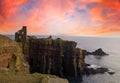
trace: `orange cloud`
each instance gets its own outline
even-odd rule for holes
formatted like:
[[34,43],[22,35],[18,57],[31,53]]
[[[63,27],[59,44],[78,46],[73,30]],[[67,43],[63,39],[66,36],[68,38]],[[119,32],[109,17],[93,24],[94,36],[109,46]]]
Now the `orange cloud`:
[[[17,26],[17,22],[2,22],[4,23],[0,24],[1,29],[0,27],[0,33],[5,34],[5,33],[8,34],[15,34],[13,32],[15,27],[17,27],[16,24]],[[11,27],[12,27],[12,28],[11,29]]]
[[[0,4],[0,28],[0,32],[11,32],[11,33],[15,31],[19,28],[24,25],[28,26],[29,35],[30,34],[49,34],[49,33],[53,34],[55,33],[75,35],[95,35],[112,33],[116,32],[120,32],[120,30],[118,27],[120,24],[119,20],[120,18],[120,14],[119,16],[120,10],[120,2],[117,0],[18,0],[12,0],[12,4],[10,0],[2,0]],[[79,27],[80,28],[75,28],[75,27]]]
[[[17,27],[19,24],[20,23],[16,21],[18,20],[14,20],[13,15],[17,13],[18,12],[21,5],[25,4],[28,0],[11,0],[13,1],[9,0],[3,0],[2,2],[1,0],[0,7],[0,28],[1,26],[0,31],[2,33],[7,33],[8,35],[8,32],[11,33],[13,32],[15,28],[13,27]],[[17,18],[19,18],[18,16]]]
[[0,16],[2,16],[2,18],[9,18],[10,17],[18,11],[19,6],[27,2],[27,0],[11,0],[13,1],[9,0],[3,0],[2,2],[1,0],[0,7],[1,7],[0,10]]
[[92,36],[99,35],[97,36],[102,35],[108,34],[115,33],[116,33],[120,32],[120,28],[115,28],[118,26],[106,26],[104,27],[100,27],[102,28],[97,27],[99,28],[87,27],[80,27],[74,28],[70,34],[80,36]]
[[103,12],[101,11],[103,11],[101,7],[97,6],[92,8],[91,8],[89,12],[91,16],[91,19],[94,20],[104,22],[106,21],[105,17],[103,17]]
[[104,0],[78,0],[79,2],[86,3],[99,3],[103,1]]
[[65,13],[70,13],[74,11],[75,4],[71,1],[73,0],[63,0],[65,1],[61,0],[52,0],[50,1],[46,0],[42,0],[39,5],[38,7],[42,10],[40,10],[42,14],[42,12],[43,12],[45,16],[50,17],[60,17],[65,15]]
[[[50,27],[54,27],[53,28],[55,27],[57,23],[55,25],[54,23],[58,21],[60,22],[60,21],[63,22],[65,21],[65,14],[71,15],[74,11],[75,5],[72,1],[73,0],[63,0],[65,1],[59,0],[53,0],[49,1],[47,0],[43,0],[37,3],[39,4],[34,8],[33,8],[30,10],[29,11],[27,16],[29,17],[25,20],[24,19],[24,24],[25,24],[29,27],[31,28],[29,30],[31,31],[28,33],[42,33],[46,34],[47,32],[47,34],[51,33],[50,31]],[[61,24],[63,23],[59,23]]]

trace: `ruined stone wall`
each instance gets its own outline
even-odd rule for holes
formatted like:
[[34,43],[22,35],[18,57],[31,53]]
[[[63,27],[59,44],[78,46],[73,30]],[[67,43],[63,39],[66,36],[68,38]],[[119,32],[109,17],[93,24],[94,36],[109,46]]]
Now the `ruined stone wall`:
[[23,28],[17,32],[15,34],[15,41],[20,42],[26,42],[27,34],[26,26],[23,26]]

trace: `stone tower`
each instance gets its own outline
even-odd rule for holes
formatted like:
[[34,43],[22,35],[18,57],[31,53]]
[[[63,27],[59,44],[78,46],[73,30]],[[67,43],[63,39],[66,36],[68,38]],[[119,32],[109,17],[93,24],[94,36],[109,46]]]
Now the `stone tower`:
[[25,26],[23,26],[23,28],[17,32],[15,34],[15,41],[20,42],[26,42],[27,38],[27,27]]

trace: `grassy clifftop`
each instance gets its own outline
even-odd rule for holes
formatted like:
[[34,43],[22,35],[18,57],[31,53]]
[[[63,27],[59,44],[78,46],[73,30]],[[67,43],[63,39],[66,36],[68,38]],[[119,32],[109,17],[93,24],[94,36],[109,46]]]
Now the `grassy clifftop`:
[[17,72],[12,73],[14,72],[3,72],[5,73],[1,72],[0,73],[0,83],[67,83],[69,82],[65,79],[63,79],[53,75],[41,74],[37,73],[31,74],[26,74],[19,72],[15,73]]

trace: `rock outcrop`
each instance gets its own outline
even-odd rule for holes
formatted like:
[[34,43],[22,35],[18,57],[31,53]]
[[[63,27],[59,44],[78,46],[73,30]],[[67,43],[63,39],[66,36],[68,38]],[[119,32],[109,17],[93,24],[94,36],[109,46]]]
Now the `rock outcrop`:
[[91,53],[92,55],[96,55],[100,56],[109,55],[103,51],[102,48],[100,48],[96,50]]
[[[79,48],[76,48],[77,43],[73,41],[66,41],[59,38],[55,39],[52,39],[52,36],[51,36],[47,38],[41,38],[39,39],[35,37],[30,37],[32,36],[27,37],[27,40],[23,40],[26,39],[26,38],[27,35],[21,36],[24,34],[16,34],[16,36],[15,36],[17,40],[16,41],[19,39],[19,41],[18,42],[22,44],[23,52],[26,56],[27,54],[27,59],[29,63],[30,67],[30,72],[32,73],[37,72],[41,73],[50,74],[61,76],[65,75],[66,76],[73,76],[75,77],[81,75],[84,70],[85,65],[84,63],[84,59],[85,55],[84,51]],[[26,30],[27,29],[23,29],[17,32],[15,33],[25,32]],[[23,38],[24,36],[25,38]],[[20,38],[17,38],[18,37]]]
[[66,75],[73,76],[77,76],[81,74],[84,69],[84,56],[83,52],[80,48],[76,48],[77,43],[73,41],[66,41],[59,38],[54,40],[50,37],[49,38],[35,39],[30,39],[29,42],[29,56],[30,72],[34,73],[32,72],[35,72],[44,73],[57,75],[60,76]]
[[92,52],[91,52],[84,50],[85,51],[85,55],[92,55],[99,56],[110,55],[108,54],[105,52],[104,52],[102,48],[100,48],[96,50]]
[[94,74],[104,74],[104,73],[109,71],[109,69],[107,68],[96,65],[92,64],[93,65],[89,64],[87,64],[86,63],[85,74],[89,75]]
[[27,63],[24,59],[24,54],[23,56],[22,50],[17,42],[14,41],[10,39],[9,38],[2,35],[0,35],[0,69],[5,70],[16,71],[29,72],[29,67]]

